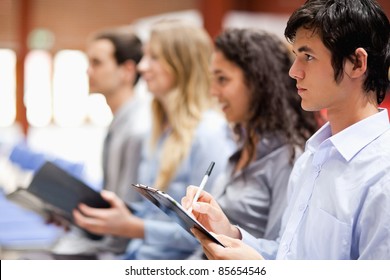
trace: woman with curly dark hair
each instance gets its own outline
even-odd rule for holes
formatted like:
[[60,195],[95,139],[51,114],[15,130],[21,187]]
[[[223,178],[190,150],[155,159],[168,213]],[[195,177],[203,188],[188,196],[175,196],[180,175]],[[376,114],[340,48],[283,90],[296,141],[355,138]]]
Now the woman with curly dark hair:
[[[292,64],[291,53],[285,44],[277,37],[264,31],[252,29],[229,29],[220,34],[215,41],[215,50],[212,58],[211,67],[213,80],[211,94],[217,98],[227,119],[233,126],[240,145],[239,150],[230,157],[227,171],[219,179],[213,187],[213,195],[231,223],[240,226],[257,238],[276,239],[280,230],[281,218],[286,206],[286,197],[288,180],[295,160],[302,152],[305,142],[317,129],[314,113],[305,112],[301,109],[299,97],[296,93],[295,81],[287,74]],[[199,258],[200,249],[191,258]]]

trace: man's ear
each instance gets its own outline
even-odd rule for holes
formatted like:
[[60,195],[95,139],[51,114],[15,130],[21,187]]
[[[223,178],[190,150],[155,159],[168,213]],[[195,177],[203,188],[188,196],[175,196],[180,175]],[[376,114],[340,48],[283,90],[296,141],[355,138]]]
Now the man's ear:
[[390,68],[389,66],[388,73],[388,79],[390,82]]
[[122,66],[124,69],[125,74],[128,79],[134,80],[137,74],[137,72],[136,63],[132,60],[126,60],[122,65]]
[[349,69],[346,69],[348,76],[352,78],[356,78],[360,77],[366,73],[367,67],[367,63],[368,55],[365,49],[363,48],[357,48],[354,53],[352,57],[350,67],[346,67]]

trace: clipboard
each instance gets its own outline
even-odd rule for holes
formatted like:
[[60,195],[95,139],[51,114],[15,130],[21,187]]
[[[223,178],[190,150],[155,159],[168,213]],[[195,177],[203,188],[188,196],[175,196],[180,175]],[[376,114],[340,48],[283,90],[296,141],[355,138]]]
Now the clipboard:
[[188,232],[191,234],[193,233],[189,230],[194,227],[196,228],[206,235],[209,239],[222,246],[226,247],[215,238],[208,230],[193,217],[187,213],[187,211],[173,198],[166,193],[157,189],[147,186],[140,184],[132,184],[136,191],[145,197],[160,209]]

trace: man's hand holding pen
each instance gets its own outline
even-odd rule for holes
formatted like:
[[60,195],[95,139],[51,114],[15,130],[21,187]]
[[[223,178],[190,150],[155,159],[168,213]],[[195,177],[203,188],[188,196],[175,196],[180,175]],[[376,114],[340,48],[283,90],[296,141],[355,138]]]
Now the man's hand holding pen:
[[192,212],[195,218],[221,242],[225,247],[219,245],[208,238],[198,230],[194,228],[192,230],[193,233],[200,242],[204,252],[208,259],[228,259],[232,260],[241,259],[263,259],[263,257],[256,251],[241,241],[241,234],[239,230],[236,226],[231,225],[228,219],[214,198],[210,194],[205,191],[200,192],[197,202],[193,202],[198,189],[196,186],[188,186],[186,195],[182,200],[182,206],[187,209],[192,205],[193,209]]
[[263,259],[261,255],[253,249],[248,246],[241,241],[241,234],[239,230],[236,226],[231,225],[228,219],[212,195],[205,191],[203,189],[211,172],[215,162],[212,162],[207,170],[205,175],[199,187],[193,186],[189,186],[187,189],[186,196],[181,199],[182,206],[192,215],[226,247],[223,247],[211,240],[200,231],[195,228],[191,229],[195,236],[200,242],[204,252],[209,259]]
[[235,238],[240,238],[240,234],[238,229],[235,226],[231,225],[228,219],[218,204],[215,200],[209,193],[205,191],[201,191],[197,200],[197,202],[193,202],[195,196],[199,188],[195,186],[188,186],[186,196],[181,200],[182,205],[185,209],[189,209],[192,204],[192,213],[197,220],[208,230],[214,233],[223,234]]

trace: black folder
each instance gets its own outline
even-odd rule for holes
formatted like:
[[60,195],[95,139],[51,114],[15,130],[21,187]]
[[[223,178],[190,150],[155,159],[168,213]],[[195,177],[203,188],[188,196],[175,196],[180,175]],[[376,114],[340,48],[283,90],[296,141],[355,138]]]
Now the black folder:
[[[46,218],[52,216],[66,223],[74,223],[72,213],[73,209],[77,208],[81,202],[91,207],[98,208],[110,208],[109,203],[103,199],[101,195],[83,182],[53,163],[48,161],[44,163],[42,167],[35,173],[31,182],[27,188],[19,188],[14,192],[7,195],[8,199],[23,207],[34,211]],[[88,237],[95,240],[102,238],[102,236],[85,231]]]

